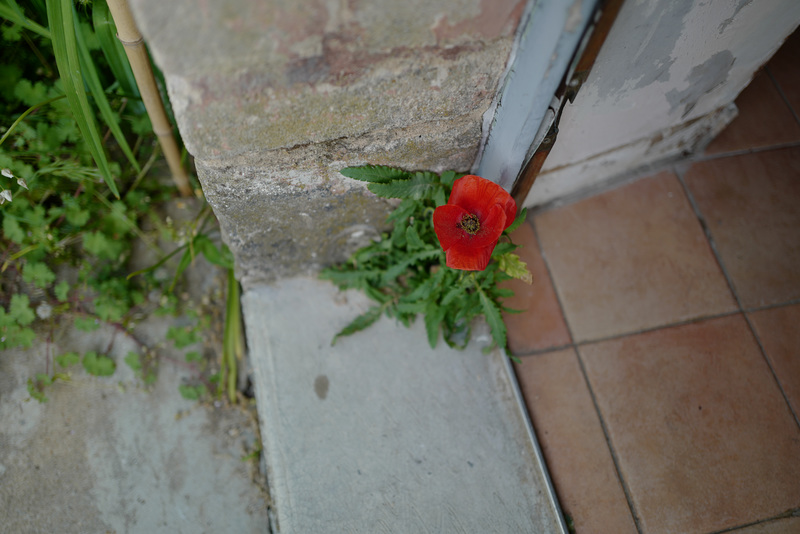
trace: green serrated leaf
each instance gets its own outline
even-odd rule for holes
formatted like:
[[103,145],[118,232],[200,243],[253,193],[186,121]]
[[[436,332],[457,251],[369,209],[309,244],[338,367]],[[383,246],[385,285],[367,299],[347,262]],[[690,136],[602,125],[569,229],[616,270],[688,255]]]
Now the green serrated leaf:
[[503,349],[506,345],[506,327],[502,319],[502,316],[498,307],[479,285],[476,286],[479,297],[483,314],[490,328],[494,340],[497,345]]
[[140,356],[137,352],[129,351],[123,361],[134,371],[139,373],[142,369],[142,365]]
[[195,329],[191,327],[180,327],[170,326],[167,331],[166,338],[173,341],[177,349],[184,348],[200,341],[200,337]]
[[35,314],[29,305],[30,301],[28,296],[23,294],[13,294],[9,304],[8,316],[14,320],[18,324],[22,326],[27,326],[35,320]]
[[405,221],[415,213],[423,210],[424,206],[414,199],[404,199],[387,218],[387,222],[394,222],[395,224]]
[[519,246],[512,243],[503,242],[498,243],[493,251],[492,256],[495,259],[503,255],[511,252],[517,249]]
[[105,355],[101,355],[93,351],[90,351],[85,354],[82,361],[83,366],[88,373],[97,376],[109,376],[114,373],[116,366],[115,361]]
[[440,182],[447,186],[448,188],[452,186],[455,180],[463,176],[463,173],[457,173],[454,171],[446,171],[441,174],[440,178]]
[[505,232],[510,234],[520,226],[525,221],[527,214],[527,208],[523,208],[517,215],[514,221],[505,231]]
[[532,284],[532,276],[525,262],[521,261],[518,255],[511,253],[506,253],[494,258],[497,260],[499,269],[514,278],[519,279],[529,284]]
[[81,359],[79,354],[75,352],[67,352],[55,358],[55,362],[61,367],[66,368],[79,363]]
[[329,280],[338,287],[342,289],[351,288],[361,288],[365,287],[368,281],[381,277],[381,270],[350,270],[334,267],[325,269],[320,273],[319,278],[325,280]]
[[382,286],[387,284],[405,272],[413,264],[423,260],[436,258],[439,254],[439,250],[423,250],[409,255],[401,261],[387,269],[381,276]]
[[378,165],[367,165],[356,167],[346,167],[339,172],[345,176],[354,179],[367,182],[384,184],[396,180],[403,180],[409,178],[411,174],[400,169]]
[[25,233],[17,219],[7,215],[4,215],[3,220],[3,231],[6,238],[18,244],[22,244],[25,240]]
[[358,316],[334,336],[331,345],[335,344],[339,337],[348,336],[365,329],[377,321],[384,311],[385,307],[382,305],[380,306],[372,306],[364,313]]
[[441,302],[441,306],[446,307],[465,295],[466,291],[463,287],[457,286],[450,289],[445,295]]
[[194,401],[199,400],[206,392],[205,386],[201,385],[194,386],[186,385],[179,385],[179,391],[182,397],[187,400]]
[[444,188],[440,188],[435,191],[433,200],[434,200],[436,206],[438,207],[446,204],[448,200],[447,193]]
[[86,332],[90,332],[99,329],[100,325],[99,320],[94,317],[76,317],[74,321],[74,325],[77,330]]
[[59,302],[66,302],[68,298],[68,295],[70,287],[69,283],[65,281],[60,281],[54,288],[54,293]]
[[88,232],[83,235],[83,246],[86,251],[102,259],[115,260],[119,258],[123,251],[125,246],[124,242],[110,239],[100,231]]
[[408,245],[411,250],[426,248],[426,244],[421,240],[419,234],[413,225],[406,228],[406,238]]
[[95,313],[101,320],[112,323],[120,322],[129,309],[128,305],[121,299],[116,298],[112,295],[102,295],[95,300]]
[[427,304],[425,310],[425,315],[424,319],[428,341],[431,348],[435,348],[438,341],[440,326],[445,314],[445,309],[436,304],[435,300],[430,300]]
[[49,269],[45,263],[39,262],[27,262],[23,267],[22,274],[23,280],[28,283],[32,283],[37,287],[42,289],[46,288],[54,282],[56,277],[54,273]]
[[417,173],[410,179],[398,180],[394,180],[388,183],[371,183],[367,188],[379,197],[388,198],[413,199],[418,200],[432,197],[437,189],[441,189],[443,186],[432,179],[430,173]]

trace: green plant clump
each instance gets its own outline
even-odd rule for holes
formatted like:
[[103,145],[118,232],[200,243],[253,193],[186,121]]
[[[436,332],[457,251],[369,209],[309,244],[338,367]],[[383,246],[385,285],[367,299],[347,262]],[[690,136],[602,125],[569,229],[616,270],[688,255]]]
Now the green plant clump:
[[[154,205],[171,197],[170,192],[142,179],[158,155],[147,117],[129,80],[122,83],[113,75],[110,65],[120,63],[121,44],[103,38],[114,29],[108,22],[106,2],[96,1],[92,12],[78,13],[70,2],[29,1],[24,9],[12,0],[0,3],[2,54],[0,65],[0,229],[0,348],[30,347],[35,337],[31,326],[36,318],[46,322],[70,312],[78,329],[93,330],[102,321],[124,325],[155,285],[152,278],[127,282],[125,269],[135,239],[145,237],[139,227]],[[97,124],[105,124],[105,134]],[[73,71],[64,72],[73,63]]]
[[506,347],[506,330],[501,311],[515,312],[502,305],[502,299],[514,295],[510,289],[499,287],[499,283],[515,277],[523,279],[530,276],[526,267],[513,252],[517,248],[507,235],[524,222],[525,210],[521,211],[514,222],[504,232],[492,255],[492,260],[484,271],[466,271],[449,268],[445,264],[445,255],[434,231],[432,216],[435,209],[447,203],[454,181],[462,176],[451,170],[438,175],[430,172],[409,172],[389,167],[368,165],[361,167],[347,167],[340,172],[347,177],[369,182],[368,189],[380,197],[402,199],[388,219],[393,225],[392,233],[384,233],[379,240],[357,251],[347,263],[326,269],[321,274],[321,278],[330,280],[341,289],[357,289],[363,291],[376,303],[339,332],[334,339],[361,331],[375,322],[384,314],[409,327],[418,314],[423,314],[429,345],[435,347],[441,334],[448,346],[463,349],[469,341],[473,319],[483,315],[489,325],[494,342],[500,347]]
[[[33,346],[36,324],[52,332],[57,323],[92,332],[104,322],[129,335],[136,321],[153,312],[176,313],[178,300],[172,292],[187,266],[199,255],[232,273],[233,259],[226,247],[218,248],[205,233],[213,217],[207,204],[184,233],[157,215],[156,208],[175,197],[175,190],[147,177],[160,152],[105,0],[75,6],[72,1],[31,0],[21,5],[14,0],[0,0],[0,262],[0,349]],[[80,359],[87,373],[105,377],[113,373],[117,364],[106,355],[89,352]],[[146,382],[153,381],[152,351],[142,346],[143,357],[131,352],[124,361]],[[69,375],[55,371],[47,360],[46,371],[28,382],[32,397],[45,401],[43,388]],[[163,259],[150,268],[129,275],[135,246],[147,247]],[[174,277],[159,275],[158,271],[170,257],[181,252]],[[167,241],[183,240],[183,244],[166,256],[157,245],[158,236]],[[77,363],[78,355],[68,353],[55,358],[54,363],[64,368]],[[224,370],[235,375],[235,359],[241,357],[241,346],[234,357],[226,353]],[[241,325],[232,323],[226,330],[241,336]],[[153,231],[141,230],[147,221]],[[238,284],[233,298],[238,301]]]

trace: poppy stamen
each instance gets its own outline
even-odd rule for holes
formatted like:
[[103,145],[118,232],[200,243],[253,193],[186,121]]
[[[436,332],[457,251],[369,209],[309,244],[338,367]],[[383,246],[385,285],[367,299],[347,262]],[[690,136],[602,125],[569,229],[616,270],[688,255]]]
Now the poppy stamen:
[[473,214],[470,214],[463,217],[457,224],[457,226],[467,233],[471,235],[476,235],[480,229],[480,221],[477,215]]

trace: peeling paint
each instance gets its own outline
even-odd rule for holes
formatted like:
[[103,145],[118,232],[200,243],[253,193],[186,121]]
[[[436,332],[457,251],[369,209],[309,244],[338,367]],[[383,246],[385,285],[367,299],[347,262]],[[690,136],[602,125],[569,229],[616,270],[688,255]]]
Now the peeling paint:
[[738,0],[737,4],[732,15],[721,23],[718,28],[718,32],[720,35],[724,33],[728,26],[732,24],[741,10],[752,3],[752,0]]
[[635,53],[621,70],[598,73],[597,84],[598,95],[603,99],[618,98],[632,87],[633,89],[644,88],[656,82],[667,82],[670,77],[670,69],[675,60],[670,53],[674,49],[680,37],[685,18],[692,10],[695,3],[691,0],[673,0],[666,2],[651,0],[637,9],[623,9],[618,20],[619,26],[629,28],[630,35],[617,37],[624,48],[639,43]]
[[727,80],[729,72],[735,61],[733,55],[729,49],[717,53],[701,64],[692,68],[686,80],[687,87],[680,91],[673,89],[667,92],[665,96],[670,105],[670,113],[675,112],[678,108],[683,107],[681,118],[685,118],[690,113],[697,103],[703,96],[722,84]]

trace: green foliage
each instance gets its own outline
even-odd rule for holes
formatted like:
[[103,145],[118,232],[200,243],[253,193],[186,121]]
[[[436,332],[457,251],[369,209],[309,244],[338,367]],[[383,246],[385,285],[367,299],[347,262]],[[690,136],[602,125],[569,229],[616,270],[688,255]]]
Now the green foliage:
[[[92,331],[109,322],[119,331],[127,331],[148,312],[177,313],[180,300],[169,292],[198,253],[216,265],[233,268],[232,254],[225,248],[218,248],[204,232],[207,221],[213,220],[207,207],[193,224],[188,243],[177,251],[189,252],[174,280],[155,277],[154,270],[146,270],[136,277],[126,277],[135,242],[164,256],[154,242],[166,224],[152,211],[175,194],[161,184],[144,178],[160,153],[105,0],[95,0],[76,9],[72,1],[37,1],[18,4],[16,0],[0,0],[0,56],[0,256],[0,349],[32,346],[36,317],[53,325],[65,315],[79,331]],[[55,358],[55,366],[65,369],[81,363],[86,372],[100,376],[112,375],[117,364],[105,354],[67,352]],[[130,352],[124,360],[146,384],[155,380],[155,352],[146,349],[140,354]],[[40,374],[28,383],[31,396],[45,401],[44,389],[63,374]],[[196,332],[176,333],[176,344],[200,340]],[[145,221],[156,227],[149,235],[141,229]]]
[[99,354],[93,351],[89,351],[83,357],[82,362],[84,369],[90,374],[97,376],[109,376],[113,374],[116,368],[116,364],[113,359],[107,356]]
[[[432,224],[432,215],[435,208],[446,203],[454,181],[462,175],[449,170],[440,176],[429,172],[412,173],[393,168],[370,165],[343,169],[342,175],[368,182],[370,191],[382,197],[402,199],[388,219],[394,226],[392,231],[384,234],[376,241],[357,251],[347,263],[326,269],[321,274],[321,278],[329,280],[342,289],[357,289],[365,292],[376,304],[350,322],[333,339],[334,344],[339,338],[364,330],[385,314],[408,326],[422,313],[430,347],[435,347],[441,334],[447,344],[462,349],[469,341],[471,321],[479,316],[484,316],[490,328],[494,342],[501,347],[506,346],[506,329],[502,319],[501,299],[510,296],[511,291],[497,287],[502,282],[528,271],[517,256],[510,253],[516,248],[507,236],[508,230],[492,255],[493,259],[485,271],[467,272],[448,268]],[[526,213],[523,209],[512,227],[516,228],[524,219]]]
[[32,328],[27,327],[35,320],[35,313],[30,309],[28,296],[23,294],[16,294],[11,297],[8,309],[0,306],[0,349],[16,347],[23,347],[27,348],[31,347],[35,336]]
[[[151,276],[128,282],[126,265],[134,239],[143,237],[139,225],[155,204],[168,198],[170,193],[157,185],[141,181],[141,161],[151,161],[156,155],[153,135],[142,136],[133,132],[144,110],[140,102],[131,101],[131,86],[116,82],[109,66],[112,61],[128,65],[120,44],[108,42],[111,21],[97,20],[106,36],[100,39],[91,25],[93,10],[74,10],[72,2],[35,2],[22,5],[12,0],[0,1],[0,17],[4,17],[0,69],[0,217],[2,232],[0,239],[0,348],[31,345],[34,335],[30,326],[36,316],[31,308],[46,303],[43,309],[76,314],[75,327],[87,331],[97,329],[101,320],[126,325],[150,291],[160,289]],[[36,306],[28,306],[27,293],[36,289]],[[94,8],[108,10],[104,1],[96,0]],[[98,129],[102,122],[111,135],[103,136]]]
[[61,367],[66,368],[76,364],[80,362],[80,354],[73,352],[67,352],[55,358],[55,362]]
[[182,397],[188,400],[195,401],[199,399],[206,394],[206,389],[204,385],[179,385],[179,391]]
[[176,348],[180,349],[196,343],[200,341],[199,333],[196,328],[189,326],[182,327],[170,326],[167,333],[166,338],[173,341]]
[[185,360],[188,362],[198,362],[202,360],[202,355],[197,351],[190,351],[185,354]]

